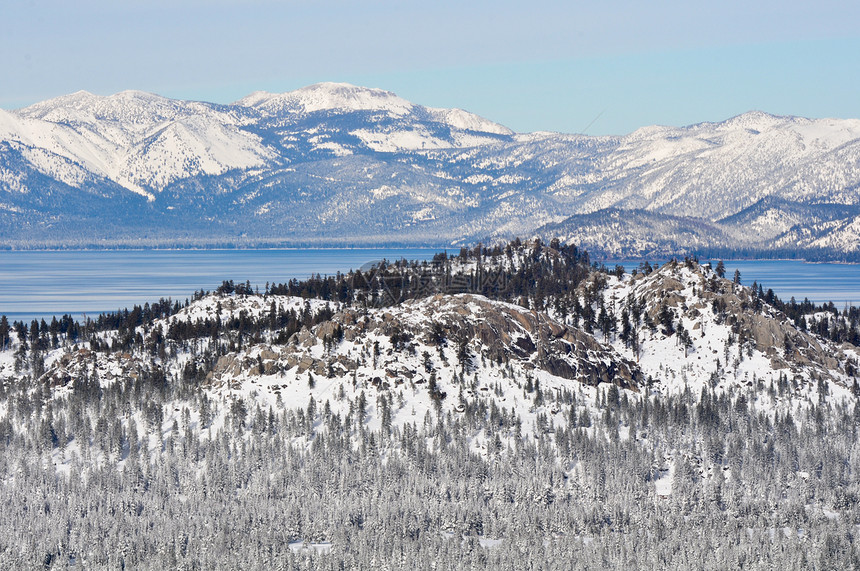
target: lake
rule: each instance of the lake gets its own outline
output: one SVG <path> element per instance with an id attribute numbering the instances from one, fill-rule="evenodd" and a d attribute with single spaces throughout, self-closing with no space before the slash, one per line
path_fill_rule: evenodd
<path id="1" fill-rule="evenodd" d="M 294 278 L 304 279 L 314 274 L 330 275 L 359 268 L 382 259 L 405 259 L 429 260 L 437 250 L 412 248 L 379 249 L 208 250 L 40 251 L 0 251 L 0 313 L 8 316 L 10 320 L 30 320 L 68 313 L 78 319 L 84 314 L 91 316 L 169 297 L 183 302 L 199 289 L 214 290 L 223 280 L 246 281 L 263 290 L 266 283 L 282 283 Z M 727 278 L 738 268 L 744 285 L 757 281 L 787 300 L 794 295 L 799 301 L 806 297 L 815 302 L 832 301 L 839 307 L 860 302 L 860 265 L 838 264 L 808 264 L 796 261 L 726 261 Z M 630 270 L 639 262 L 622 262 Z"/>
<path id="2" fill-rule="evenodd" d="M 167 298 L 183 301 L 199 290 L 215 290 L 225 279 L 243 283 L 247 281 L 263 290 L 266 283 L 284 283 L 292 279 L 306 279 L 313 274 L 332 275 L 385 259 L 431 259 L 437 250 L 407 249 L 301 249 L 279 250 L 119 250 L 91 251 L 0 251 L 0 314 L 5 314 L 11 321 L 58 316 L 68 313 L 79 319 L 84 313 L 89 316 Z"/>

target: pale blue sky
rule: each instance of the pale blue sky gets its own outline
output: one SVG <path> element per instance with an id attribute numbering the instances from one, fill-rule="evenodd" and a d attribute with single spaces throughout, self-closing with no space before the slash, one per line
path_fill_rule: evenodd
<path id="1" fill-rule="evenodd" d="M 11 109 L 82 89 L 103 95 L 134 88 L 167 96 L 228 103 L 254 90 L 285 91 L 320 81 L 342 81 L 391 90 L 416 103 L 438 107 L 461 107 L 521 131 L 548 130 L 620 135 L 649 124 L 683 125 L 703 121 L 718 121 L 751 109 L 813 117 L 860 117 L 860 3 L 826 0 L 812 2 L 658 0 L 647 2 L 625 0 L 589 3 L 536 0 L 529 2 L 494 1 L 330 0 L 113 0 L 9 0 L 0 4 L 0 107 Z"/>

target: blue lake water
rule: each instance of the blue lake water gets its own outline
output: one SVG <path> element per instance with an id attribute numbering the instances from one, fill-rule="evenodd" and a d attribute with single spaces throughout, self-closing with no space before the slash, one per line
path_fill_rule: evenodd
<path id="1" fill-rule="evenodd" d="M 183 301 L 199 290 L 215 290 L 225 279 L 243 283 L 247 281 L 262 291 L 267 283 L 284 283 L 294 278 L 305 279 L 314 274 L 332 275 L 385 259 L 431 259 L 437 250 L 406 249 L 240 250 L 141 250 L 103 251 L 0 251 L 0 314 L 5 314 L 12 321 L 63 315 L 67 313 L 78 319 L 84 314 L 88 316 L 167 298 Z"/>
<path id="2" fill-rule="evenodd" d="M 382 259 L 430 259 L 437 250 L 411 248 L 405 249 L 258 250 L 32 251 L 0 251 L 0 312 L 13 320 L 28 320 L 69 313 L 77 319 L 86 314 L 90 316 L 168 297 L 183 301 L 199 289 L 214 290 L 223 280 L 248 281 L 262 290 L 266 283 L 282 283 L 294 278 L 303 279 L 315 274 L 330 275 L 359 268 Z M 838 307 L 860 303 L 860 265 L 836 264 L 810 264 L 794 261 L 726 261 L 727 277 L 731 277 L 736 269 L 740 269 L 742 282 L 747 286 L 758 280 L 765 289 L 772 288 L 784 300 L 793 296 L 800 300 L 806 297 L 815 302 L 833 301 Z M 622 262 L 630 270 L 639 262 Z"/>

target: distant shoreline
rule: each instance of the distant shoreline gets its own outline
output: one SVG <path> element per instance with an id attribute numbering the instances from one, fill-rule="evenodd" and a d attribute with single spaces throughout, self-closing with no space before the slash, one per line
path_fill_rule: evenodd
<path id="1" fill-rule="evenodd" d="M 456 242 L 444 244 L 399 242 L 363 244 L 349 243 L 342 244 L 289 242 L 283 243 L 264 242 L 244 244 L 215 242 L 210 245 L 173 243 L 164 245 L 155 244 L 149 245 L 114 243 L 105 245 L 87 244 L 81 246 L 56 244 L 32 244 L 28 245 L 0 243 L 0 252 L 40 252 L 155 251 L 329 251 L 400 249 L 458 251 L 462 248 L 473 248 L 480 243 L 488 248 L 505 242 L 501 239 L 489 239 L 465 243 Z M 608 264 L 623 262 L 662 262 L 675 258 L 695 257 L 701 261 L 718 260 L 731 261 L 798 261 L 806 263 L 860 264 L 860 253 L 830 252 L 823 250 L 803 250 L 791 253 L 783 249 L 774 252 L 762 251 L 711 249 L 705 251 L 683 252 L 658 252 L 653 255 L 621 255 L 603 256 L 599 248 L 594 250 L 584 246 L 593 261 Z"/>

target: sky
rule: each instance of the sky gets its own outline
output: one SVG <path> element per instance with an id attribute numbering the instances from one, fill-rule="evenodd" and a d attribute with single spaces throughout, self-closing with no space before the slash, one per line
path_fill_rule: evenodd
<path id="1" fill-rule="evenodd" d="M 860 118 L 860 3 L 843 0 L 796 1 L 608 0 L 604 2 L 476 0 L 280 0 L 11 0 L 0 2 L 0 108 L 13 109 L 79 90 L 106 95 L 132 88 L 170 97 L 228 103 L 254 91 L 283 92 L 326 80 L 387 89 L 419 105 L 463 108 L 522 132 L 544 130 L 594 135 L 623 134 L 651 124 L 681 126 L 706 121 L 720 121 L 750 110 L 809 117 Z"/>

